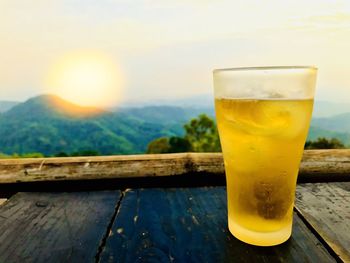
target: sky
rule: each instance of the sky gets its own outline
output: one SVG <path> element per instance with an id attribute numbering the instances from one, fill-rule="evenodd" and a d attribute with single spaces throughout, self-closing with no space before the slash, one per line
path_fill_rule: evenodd
<path id="1" fill-rule="evenodd" d="M 297 65 L 314 65 L 319 68 L 316 98 L 320 100 L 350 102 L 350 50 L 350 1 L 324 0 L 294 1 L 266 0 L 177 0 L 101 0 L 97 1 L 87 0 L 0 0 L 0 100 L 23 100 L 36 95 L 50 92 L 45 82 L 55 64 L 64 56 L 89 50 L 109 58 L 116 65 L 121 81 L 115 81 L 115 87 L 118 91 L 119 101 L 143 101 L 182 98 L 212 93 L 212 70 L 216 68 L 252 66 Z"/>

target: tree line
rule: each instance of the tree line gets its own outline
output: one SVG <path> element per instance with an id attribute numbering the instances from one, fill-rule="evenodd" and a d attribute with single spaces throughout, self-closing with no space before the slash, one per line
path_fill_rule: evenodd
<path id="1" fill-rule="evenodd" d="M 220 152 L 221 150 L 220 142 L 215 121 L 204 114 L 201 114 L 184 125 L 185 135 L 182 137 L 177 136 L 169 137 L 163 137 L 156 139 L 149 143 L 147 149 L 147 153 L 166 153 L 189 152 Z"/>

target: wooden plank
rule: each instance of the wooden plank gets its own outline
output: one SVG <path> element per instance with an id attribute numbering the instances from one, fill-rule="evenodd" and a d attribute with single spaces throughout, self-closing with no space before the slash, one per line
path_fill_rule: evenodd
<path id="1" fill-rule="evenodd" d="M 331 182 L 338 181 L 350 181 L 350 149 L 343 149 L 341 150 L 310 150 L 304 151 L 303 159 L 300 166 L 299 177 L 300 181 L 307 182 L 314 182 L 319 181 L 323 182 L 327 181 Z"/>
<path id="2" fill-rule="evenodd" d="M 105 247 L 101 255 L 101 262 L 260 262 L 334 262 L 334 259 L 304 224 L 296 214 L 294 218 L 294 228 L 292 238 L 282 245 L 271 247 L 259 247 L 248 245 L 236 239 L 228 232 L 227 223 L 226 200 L 226 192 L 224 187 L 205 187 L 201 188 L 149 189 L 130 190 L 126 192 L 120 206 Z"/>
<path id="3" fill-rule="evenodd" d="M 80 180 L 143 177 L 166 176 L 189 174 L 195 175 L 199 173 L 210 173 L 223 175 L 223 163 L 221 154 L 194 153 L 184 153 L 182 154 L 137 155 L 121 156 L 89 157 L 61 158 L 25 159 L 0 160 L 0 183 L 8 183 L 42 181 Z"/>
<path id="4" fill-rule="evenodd" d="M 81 262 L 93 262 L 98 251 L 101 240 L 105 237 L 107 229 L 115 212 L 115 207 L 120 199 L 120 191 L 109 191 L 107 192 L 41 193 L 19 193 L 12 197 L 7 203 L 0 207 L 0 262 Z"/>
<path id="5" fill-rule="evenodd" d="M 341 183 L 332 183 L 302 184 L 297 186 L 296 207 L 298 211 L 311 225 L 319 234 L 339 256 L 344 262 L 350 262 L 350 182 L 345 182 Z"/>
<path id="6" fill-rule="evenodd" d="M 4 159 L 0 160 L 0 184 L 9 183 L 74 180 L 108 179 L 117 178 L 150 177 L 156 177 L 180 175 L 186 175 L 188 179 L 198 180 L 202 174 L 210 174 L 220 176 L 224 176 L 224 167 L 221 153 L 181 153 L 179 154 L 137 155 L 119 156 L 85 157 L 50 158 L 34 159 Z M 299 179 L 302 181 L 350 181 L 350 150 L 310 150 L 305 152 L 301 165 Z"/>

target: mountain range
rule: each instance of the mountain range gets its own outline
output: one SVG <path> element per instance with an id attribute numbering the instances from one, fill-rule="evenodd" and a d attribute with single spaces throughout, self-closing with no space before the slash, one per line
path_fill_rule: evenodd
<path id="1" fill-rule="evenodd" d="M 121 154 L 144 153 L 149 142 L 163 136 L 180 136 L 184 133 L 183 124 L 202 113 L 214 117 L 213 107 L 195 105 L 191 106 L 159 106 L 127 107 L 117 108 L 112 111 L 91 107 L 83 107 L 69 102 L 55 95 L 41 95 L 30 99 L 22 103 L 11 102 L 7 103 L 0 102 L 1 113 L 0 114 L 0 151 L 6 154 L 36 152 L 40 152 L 47 156 L 51 156 L 61 152 L 70 153 L 80 151 L 94 150 L 103 155 L 114 154 Z M 346 144 L 350 145 L 350 113 L 345 113 L 334 116 L 319 118 L 313 118 L 308 138 L 313 140 L 319 137 L 338 138 Z"/>
<path id="2" fill-rule="evenodd" d="M 120 154 L 141 153 L 145 152 L 148 143 L 154 139 L 163 136 L 174 136 L 183 134 L 182 124 L 204 111 L 197 109 L 184 109 L 179 107 L 165 106 L 156 106 L 140 108 L 123 108 L 113 112 L 91 107 L 83 107 L 66 101 L 56 95 L 42 95 L 17 104 L 0 115 L 0 151 L 6 154 L 36 152 L 49 156 L 62 152 L 70 153 L 78 151 L 95 150 L 103 155 L 114 154 Z M 209 109 L 203 113 L 211 113 Z"/>
<path id="3" fill-rule="evenodd" d="M 214 108 L 214 103 L 213 94 L 202 94 L 198 95 L 181 98 L 173 99 L 156 100 L 140 101 L 126 101 L 122 106 L 127 107 L 134 106 L 132 107 L 158 106 L 162 106 L 167 105 L 186 108 L 188 107 L 197 108 Z M 313 112 L 313 116 L 317 118 L 326 117 L 331 117 L 339 114 L 346 113 L 350 112 L 350 103 L 342 102 L 336 102 L 320 100 L 315 100 Z"/>
<path id="4" fill-rule="evenodd" d="M 201 94 L 197 95 L 181 98 L 171 99 L 155 100 L 139 101 L 135 101 L 129 100 L 122 103 L 117 107 L 113 107 L 106 109 L 110 111 L 114 111 L 122 109 L 135 108 L 141 108 L 159 106 L 166 106 L 175 107 L 195 109 L 204 109 L 206 110 L 211 109 L 212 112 L 214 112 L 214 105 L 213 94 Z M 350 113 L 350 103 L 342 102 L 336 102 L 320 100 L 315 100 L 313 112 L 313 117 L 318 118 L 331 117 L 345 113 Z M 0 101 L 0 113 L 6 111 L 10 109 L 21 102 L 15 101 Z"/>

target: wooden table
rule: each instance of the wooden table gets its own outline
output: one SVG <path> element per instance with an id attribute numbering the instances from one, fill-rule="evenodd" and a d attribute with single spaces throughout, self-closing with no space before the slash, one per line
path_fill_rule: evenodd
<path id="1" fill-rule="evenodd" d="M 132 187 L 126 188 L 127 183 L 115 181 L 104 182 L 103 187 L 98 187 L 102 182 L 91 181 L 93 185 L 83 186 L 75 191 L 66 192 L 68 186 L 47 184 L 40 186 L 40 192 L 32 185 L 11 184 L 5 185 L 13 191 L 17 189 L 31 192 L 19 192 L 10 197 L 7 201 L 0 205 L 0 262 L 152 262 L 343 262 L 350 262 L 350 182 L 317 182 L 299 184 L 297 188 L 292 237 L 282 245 L 271 247 L 257 247 L 245 244 L 232 236 L 227 230 L 226 190 L 221 180 L 216 186 L 211 186 L 211 180 L 206 180 L 207 187 L 200 183 L 194 183 L 188 184 L 160 183 L 153 185 L 137 182 L 129 183 Z M 200 174 L 194 174 L 192 178 L 200 178 Z"/>

